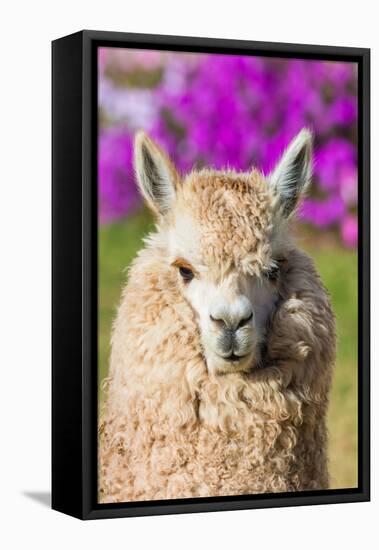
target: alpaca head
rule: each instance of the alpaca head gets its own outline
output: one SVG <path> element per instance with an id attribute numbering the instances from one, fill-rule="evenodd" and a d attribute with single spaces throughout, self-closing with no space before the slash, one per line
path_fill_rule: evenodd
<path id="1" fill-rule="evenodd" d="M 164 152 L 143 133 L 137 134 L 135 145 L 135 167 L 138 184 L 147 204 L 157 216 L 158 240 L 164 252 L 167 269 L 172 270 L 173 280 L 195 313 L 207 368 L 212 373 L 224 373 L 250 370 L 260 363 L 262 345 L 265 339 L 269 320 L 280 297 L 280 290 L 285 281 L 288 255 L 291 245 L 287 227 L 302 194 L 308 185 L 311 177 L 311 133 L 303 129 L 290 144 L 272 173 L 266 177 L 256 169 L 246 173 L 208 170 L 194 171 L 182 178 Z"/>

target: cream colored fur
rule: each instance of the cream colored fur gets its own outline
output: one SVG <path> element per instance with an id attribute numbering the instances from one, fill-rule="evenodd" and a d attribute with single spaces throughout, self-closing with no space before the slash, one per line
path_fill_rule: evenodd
<path id="1" fill-rule="evenodd" d="M 157 214 L 157 226 L 132 264 L 113 327 L 109 378 L 106 385 L 106 399 L 99 423 L 99 499 L 102 503 L 322 489 L 328 488 L 326 416 L 335 354 L 334 320 L 328 297 L 311 259 L 296 247 L 288 233 L 288 208 L 283 207 L 277 186 L 281 172 L 276 170 L 274 186 L 256 170 L 246 174 L 206 170 L 191 173 L 182 181 L 171 164 L 166 164 L 163 185 L 171 178 L 173 193 L 164 193 L 164 212 L 151 199 L 155 192 L 143 189 L 144 195 Z M 271 290 L 276 302 L 265 321 L 265 331 L 255 344 L 256 327 L 252 323 L 249 334 L 260 353 L 259 360 L 240 370 L 232 366 L 225 372 L 209 368 L 198 312 L 192 304 L 188 284 L 186 288 L 173 264 L 176 232 L 180 232 L 180 223 L 190 231 L 181 246 L 192 254 L 192 265 L 196 262 L 217 282 L 232 271 L 254 284 L 263 277 L 262 272 L 278 254 L 285 257 L 279 279 Z M 144 136 L 138 136 L 137 149 L 143 142 L 157 154 L 159 150 Z"/>

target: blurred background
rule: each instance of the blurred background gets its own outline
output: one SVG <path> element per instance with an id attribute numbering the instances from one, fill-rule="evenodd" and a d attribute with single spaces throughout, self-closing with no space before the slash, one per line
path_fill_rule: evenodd
<path id="1" fill-rule="evenodd" d="M 220 168 L 227 166 L 246 171 L 254 165 L 269 173 L 289 142 L 303 126 L 311 127 L 315 138 L 315 160 L 313 184 L 308 196 L 301 205 L 297 227 L 299 245 L 311 254 L 329 291 L 337 321 L 337 362 L 332 391 L 329 418 L 330 448 L 330 468 L 333 488 L 357 487 L 357 308 L 358 302 L 357 263 L 357 66 L 353 63 L 324 61 L 134 50 L 121 48 L 102 48 L 98 50 L 99 154 L 98 158 L 99 200 L 99 399 L 102 399 L 101 382 L 107 374 L 111 326 L 126 278 L 126 269 L 142 245 L 142 239 L 153 227 L 153 220 L 144 207 L 138 194 L 132 167 L 132 144 L 135 131 L 142 128 L 161 144 L 182 172 L 205 165 Z"/>

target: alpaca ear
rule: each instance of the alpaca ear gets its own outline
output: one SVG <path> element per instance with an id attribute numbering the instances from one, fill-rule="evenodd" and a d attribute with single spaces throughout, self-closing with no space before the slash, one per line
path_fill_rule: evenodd
<path id="1" fill-rule="evenodd" d="M 279 207 L 284 217 L 289 217 L 296 207 L 302 194 L 305 192 L 310 182 L 312 173 L 312 135 L 310 131 L 306 129 L 302 129 L 289 145 L 275 169 L 268 177 L 271 186 L 278 195 L 279 203 Z"/>
<path id="2" fill-rule="evenodd" d="M 134 147 L 134 166 L 138 184 L 141 192 L 149 207 L 157 214 L 165 215 L 168 212 L 175 197 L 176 188 L 179 180 L 179 176 L 173 164 L 167 156 L 144 132 L 140 131 L 136 135 Z"/>

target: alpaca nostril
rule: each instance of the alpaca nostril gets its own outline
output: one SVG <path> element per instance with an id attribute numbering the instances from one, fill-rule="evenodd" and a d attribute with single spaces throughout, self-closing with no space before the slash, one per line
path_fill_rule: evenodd
<path id="1" fill-rule="evenodd" d="M 213 323 L 217 325 L 220 329 L 227 330 L 234 332 L 246 325 L 252 320 L 253 316 L 252 310 L 249 315 L 243 318 L 238 322 L 233 320 L 226 317 L 225 318 L 218 317 L 218 318 L 210 314 L 210 318 Z"/>
<path id="2" fill-rule="evenodd" d="M 251 312 L 249 316 L 245 318 L 240 320 L 237 326 L 237 330 L 242 327 L 246 325 L 252 320 L 253 316 L 253 312 Z"/>
<path id="3" fill-rule="evenodd" d="M 227 328 L 227 325 L 225 321 L 221 318 L 217 318 L 213 317 L 210 313 L 210 318 L 212 322 L 219 326 L 219 327 L 224 329 Z"/>

